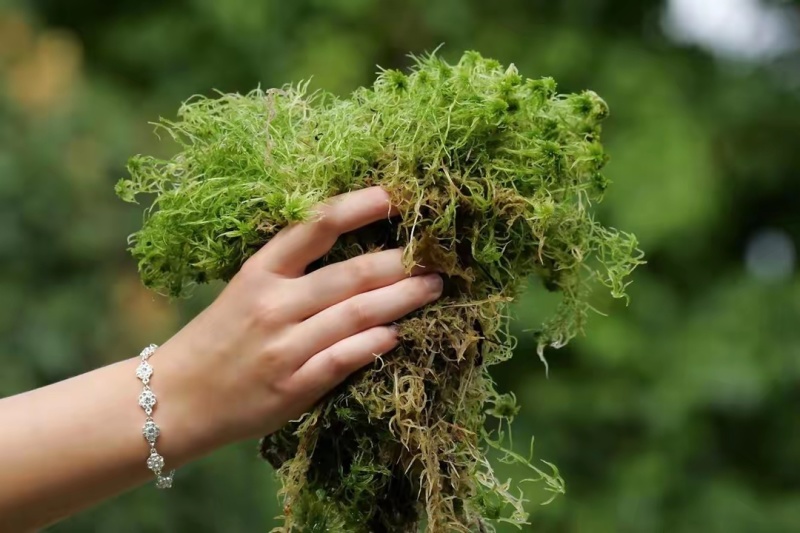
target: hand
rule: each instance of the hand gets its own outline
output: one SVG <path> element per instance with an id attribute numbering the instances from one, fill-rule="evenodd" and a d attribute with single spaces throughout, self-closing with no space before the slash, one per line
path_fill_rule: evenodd
<path id="1" fill-rule="evenodd" d="M 426 274 L 418 267 L 410 275 L 404 270 L 401 249 L 375 252 L 324 267 L 309 274 L 304 274 L 309 264 L 327 253 L 340 235 L 397 213 L 390 206 L 388 194 L 379 188 L 369 188 L 339 196 L 319 208 L 320 215 L 310 222 L 284 229 L 247 262 L 214 303 L 163 346 L 154 357 L 155 374 L 152 388 L 164 398 L 155 415 L 162 425 L 164 445 L 175 443 L 178 435 L 200 448 L 172 450 L 180 462 L 229 442 L 269 434 L 299 416 L 348 375 L 397 346 L 397 336 L 390 323 L 441 296 L 443 279 L 437 274 Z"/>

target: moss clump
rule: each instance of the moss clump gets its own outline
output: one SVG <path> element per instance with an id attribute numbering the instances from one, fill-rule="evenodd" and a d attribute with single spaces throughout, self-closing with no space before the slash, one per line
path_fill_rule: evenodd
<path id="1" fill-rule="evenodd" d="M 388 247 L 404 247 L 406 263 L 433 265 L 446 274 L 445 297 L 400 322 L 401 347 L 344 383 L 302 419 L 262 441 L 262 455 L 277 467 L 283 483 L 286 531 L 390 531 L 484 531 L 495 518 L 521 523 L 526 519 L 520 499 L 495 478 L 484 454 L 488 446 L 501 448 L 501 434 L 484 430 L 487 416 L 510 422 L 517 410 L 513 396 L 496 393 L 487 368 L 511 357 L 513 340 L 508 331 L 507 306 L 531 274 L 563 296 L 559 309 L 538 331 L 539 355 L 546 346 L 562 346 L 581 330 L 589 310 L 588 293 L 593 281 L 605 285 L 615 297 L 623 297 L 628 275 L 641 260 L 635 237 L 602 226 L 591 217 L 590 206 L 600 199 L 608 183 L 601 170 L 607 158 L 599 141 L 600 122 L 609 114 L 605 102 L 591 91 L 560 96 L 552 79 L 525 79 L 514 69 L 469 51 L 454 66 L 433 55 L 418 59 L 410 73 L 382 70 L 372 89 L 360 88 L 347 99 L 307 91 L 307 85 L 190 100 L 180 108 L 178 121 L 160 124 L 183 148 L 173 159 L 133 158 L 129 167 L 131 178 L 118 183 L 118 194 L 131 201 L 137 193 L 156 193 L 155 205 L 146 212 L 144 227 L 131 240 L 145 285 L 172 296 L 186 295 L 194 284 L 231 278 L 247 258 L 285 225 L 308 219 L 316 202 L 347 191 L 380 184 L 403 210 L 399 221 L 379 223 L 343 238 L 321 264 Z M 556 470 L 551 476 L 509 451 L 504 458 L 528 464 L 553 492 L 564 491 Z"/>

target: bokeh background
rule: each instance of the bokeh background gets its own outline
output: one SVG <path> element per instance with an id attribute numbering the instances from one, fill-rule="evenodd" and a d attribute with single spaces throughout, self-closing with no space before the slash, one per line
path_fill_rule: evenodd
<path id="1" fill-rule="evenodd" d="M 142 289 L 125 240 L 141 223 L 141 209 L 119 202 L 112 192 L 129 156 L 138 153 L 169 154 L 174 147 L 157 141 L 148 122 L 174 115 L 180 102 L 193 94 L 277 86 L 313 76 L 313 86 L 344 94 L 372 80 L 377 67 L 408 67 L 407 52 L 426 52 L 445 42 L 441 54 L 454 60 L 467 48 L 515 65 L 528 77 L 555 76 L 563 92 L 591 88 L 606 98 L 612 110 L 603 137 L 612 158 L 606 172 L 614 182 L 597 214 L 605 222 L 637 234 L 649 262 L 635 273 L 630 306 L 598 296 L 595 305 L 610 316 L 595 316 L 585 335 L 563 350 L 549 352 L 550 378 L 534 354 L 530 331 L 553 302 L 534 287 L 517 305 L 518 356 L 495 370 L 501 389 L 515 391 L 523 409 L 515 423 L 515 444 L 524 452 L 528 438 L 536 436 L 536 456 L 557 463 L 567 483 L 567 495 L 542 508 L 538 487 L 527 485 L 533 532 L 800 532 L 800 285 L 795 258 L 800 229 L 800 2 L 753 0 L 296 0 L 292 1 L 198 0 L 0 0 L 0 397 L 41 386 L 137 353 L 142 344 L 163 341 L 206 304 L 218 288 L 212 287 L 186 302 L 169 302 Z M 180 480 L 168 494 L 143 487 L 51 528 L 53 532 L 268 531 L 279 508 L 272 470 L 257 460 L 253 442 L 227 448 L 179 472 Z M 515 480 L 524 473 L 499 468 Z"/>

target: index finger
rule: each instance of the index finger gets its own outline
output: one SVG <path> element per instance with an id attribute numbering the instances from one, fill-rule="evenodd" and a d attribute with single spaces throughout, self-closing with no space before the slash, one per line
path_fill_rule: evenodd
<path id="1" fill-rule="evenodd" d="M 282 230 L 254 255 L 254 259 L 271 272 L 287 276 L 302 276 L 309 264 L 325 255 L 332 247 L 341 235 L 382 219 L 388 218 L 397 214 L 397 209 L 391 205 L 389 194 L 379 187 L 371 187 L 333 197 L 315 208 L 315 214 L 310 221 L 292 225 Z"/>

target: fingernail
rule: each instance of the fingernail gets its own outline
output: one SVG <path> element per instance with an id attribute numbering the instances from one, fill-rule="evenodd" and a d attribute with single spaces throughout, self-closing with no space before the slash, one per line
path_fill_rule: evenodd
<path id="1" fill-rule="evenodd" d="M 433 292 L 437 293 L 441 293 L 443 286 L 443 280 L 441 276 L 437 274 L 433 274 L 422 276 L 425 282 L 427 287 Z"/>

